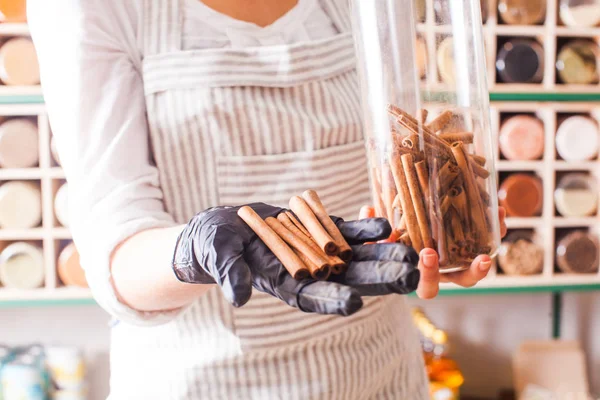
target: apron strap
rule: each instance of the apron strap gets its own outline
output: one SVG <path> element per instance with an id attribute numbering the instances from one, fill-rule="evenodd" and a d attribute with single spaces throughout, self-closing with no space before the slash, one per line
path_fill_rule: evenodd
<path id="1" fill-rule="evenodd" d="M 142 49 L 145 56 L 171 52 L 179 50 L 181 45 L 181 33 L 183 22 L 183 16 L 181 10 L 183 0 L 144 0 L 142 14 Z"/>
<path id="2" fill-rule="evenodd" d="M 322 7 L 331 19 L 333 23 L 338 30 L 343 33 L 350 32 L 352 28 L 351 23 L 350 0 L 319 0 Z"/>

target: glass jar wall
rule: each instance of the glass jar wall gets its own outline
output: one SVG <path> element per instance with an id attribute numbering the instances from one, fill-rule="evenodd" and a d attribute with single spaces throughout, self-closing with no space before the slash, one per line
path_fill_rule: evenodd
<path id="1" fill-rule="evenodd" d="M 496 176 L 492 162 L 493 158 L 480 3 L 469 0 L 438 0 L 439 7 L 447 11 L 436 19 L 439 42 L 451 42 L 447 50 L 452 59 L 442 71 L 425 68 L 419 63 L 418 38 L 412 0 L 353 0 L 354 31 L 357 47 L 359 77 L 361 81 L 365 128 L 369 157 L 374 204 L 378 215 L 389 219 L 395 230 L 394 237 L 419 251 L 424 248 L 435 248 L 439 253 L 441 271 L 448 272 L 466 269 L 478 254 L 496 255 L 500 240 L 496 189 Z"/>

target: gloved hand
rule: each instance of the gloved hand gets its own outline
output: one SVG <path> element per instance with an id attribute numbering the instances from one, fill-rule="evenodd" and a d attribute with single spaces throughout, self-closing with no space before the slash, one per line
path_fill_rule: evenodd
<path id="1" fill-rule="evenodd" d="M 354 255 L 345 273 L 331 277 L 329 281 L 316 281 L 311 278 L 297 281 L 291 276 L 275 256 L 237 214 L 239 207 L 216 207 L 197 214 L 188 224 L 179 236 L 174 254 L 173 269 L 178 279 L 183 282 L 204 284 L 215 283 L 220 286 L 226 299 L 236 307 L 242 306 L 250 299 L 252 287 L 277 297 L 289 305 L 305 311 L 326 314 L 350 315 L 362 307 L 362 296 L 386 295 L 393 293 L 404 294 L 414 291 L 417 287 L 420 275 L 417 266 L 419 258 L 415 251 L 401 244 L 381 244 L 361 245 L 366 242 L 371 242 L 388 237 L 392 230 L 386 219 L 370 219 L 346 222 L 339 218 L 331 217 L 353 249 Z M 259 203 L 249 205 L 264 219 L 277 216 L 283 209 Z"/>

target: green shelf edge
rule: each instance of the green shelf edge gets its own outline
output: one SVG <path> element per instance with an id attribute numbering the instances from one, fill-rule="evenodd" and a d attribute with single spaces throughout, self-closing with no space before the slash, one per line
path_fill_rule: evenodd
<path id="1" fill-rule="evenodd" d="M 4 105 L 27 104 L 44 104 L 44 99 L 42 95 L 0 95 L 0 105 Z"/>
<path id="2" fill-rule="evenodd" d="M 15 308 L 21 308 L 28 307 L 26 308 L 41 307 L 66 306 L 84 306 L 95 305 L 97 304 L 95 300 L 90 298 L 91 299 L 41 299 L 29 300 L 25 299 L 21 300 L 0 300 L 0 309 Z"/>
<path id="3" fill-rule="evenodd" d="M 527 93 L 514 93 L 494 92 L 490 93 L 490 101 L 533 101 L 548 102 L 552 101 L 563 102 L 573 102 L 577 101 L 582 102 L 600 102 L 600 86 L 597 93 L 553 93 L 549 92 Z M 44 99 L 42 95 L 0 95 L 0 104 L 4 105 L 11 104 L 44 104 Z"/>
<path id="4" fill-rule="evenodd" d="M 460 296 L 483 295 L 506 294 L 558 293 L 573 292 L 581 292 L 600 291 L 600 284 L 596 283 L 592 284 L 560 285 L 536 285 L 508 287 L 484 287 L 480 288 L 476 287 L 471 288 L 441 289 L 438 296 Z M 413 292 L 410 296 L 417 296 Z"/>
<path id="5" fill-rule="evenodd" d="M 600 86 L 597 93 L 519 93 L 490 93 L 490 101 L 520 101 L 559 102 L 593 102 L 600 101 Z"/>

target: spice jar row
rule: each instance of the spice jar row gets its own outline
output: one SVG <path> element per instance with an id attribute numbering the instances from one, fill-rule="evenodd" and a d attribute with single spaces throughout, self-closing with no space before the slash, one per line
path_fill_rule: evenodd
<path id="1" fill-rule="evenodd" d="M 599 265 L 599 249 L 598 234 L 582 227 L 573 229 L 558 229 L 554 230 L 555 243 L 552 255 L 553 259 L 553 273 L 577 274 L 582 273 L 597 273 Z M 502 273 L 509 275 L 530 275 L 541 274 L 544 269 L 544 240 L 540 237 L 544 234 L 531 229 L 522 229 L 518 230 L 511 230 L 503 242 L 499 252 L 498 263 Z"/>
<path id="2" fill-rule="evenodd" d="M 527 37 L 497 36 L 495 62 L 496 76 L 496 83 L 518 83 L 539 84 L 543 82 L 546 68 L 555 68 L 555 83 L 560 84 L 589 85 L 598 84 L 599 80 L 600 58 L 600 47 L 597 42 L 591 39 L 575 37 L 562 37 L 558 39 L 554 65 L 547 65 L 544 44 L 535 38 Z M 419 75 L 423 80 L 427 76 L 435 78 L 442 83 L 453 85 L 456 81 L 457 71 L 454 55 L 454 38 L 444 34 L 437 34 L 432 48 L 435 49 L 435 54 L 429 54 L 430 48 L 424 35 L 419 36 L 416 43 L 418 58 Z M 430 68 L 429 57 L 434 57 L 438 76 L 426 72 Z"/>
<path id="3" fill-rule="evenodd" d="M 558 24 L 578 28 L 585 27 L 592 27 L 600 25 L 600 1 L 596 0 L 583 1 L 579 0 L 557 0 L 555 4 L 559 10 L 548 9 L 548 0 L 480 0 L 483 23 L 486 22 L 491 14 L 496 15 L 498 24 L 515 25 L 537 25 L 547 23 L 547 12 L 555 12 L 559 15 Z M 445 3 L 439 0 L 416 0 L 415 5 L 417 20 L 423 22 L 428 20 L 427 9 L 432 9 L 434 21 L 443 21 L 448 20 L 449 10 Z"/>

